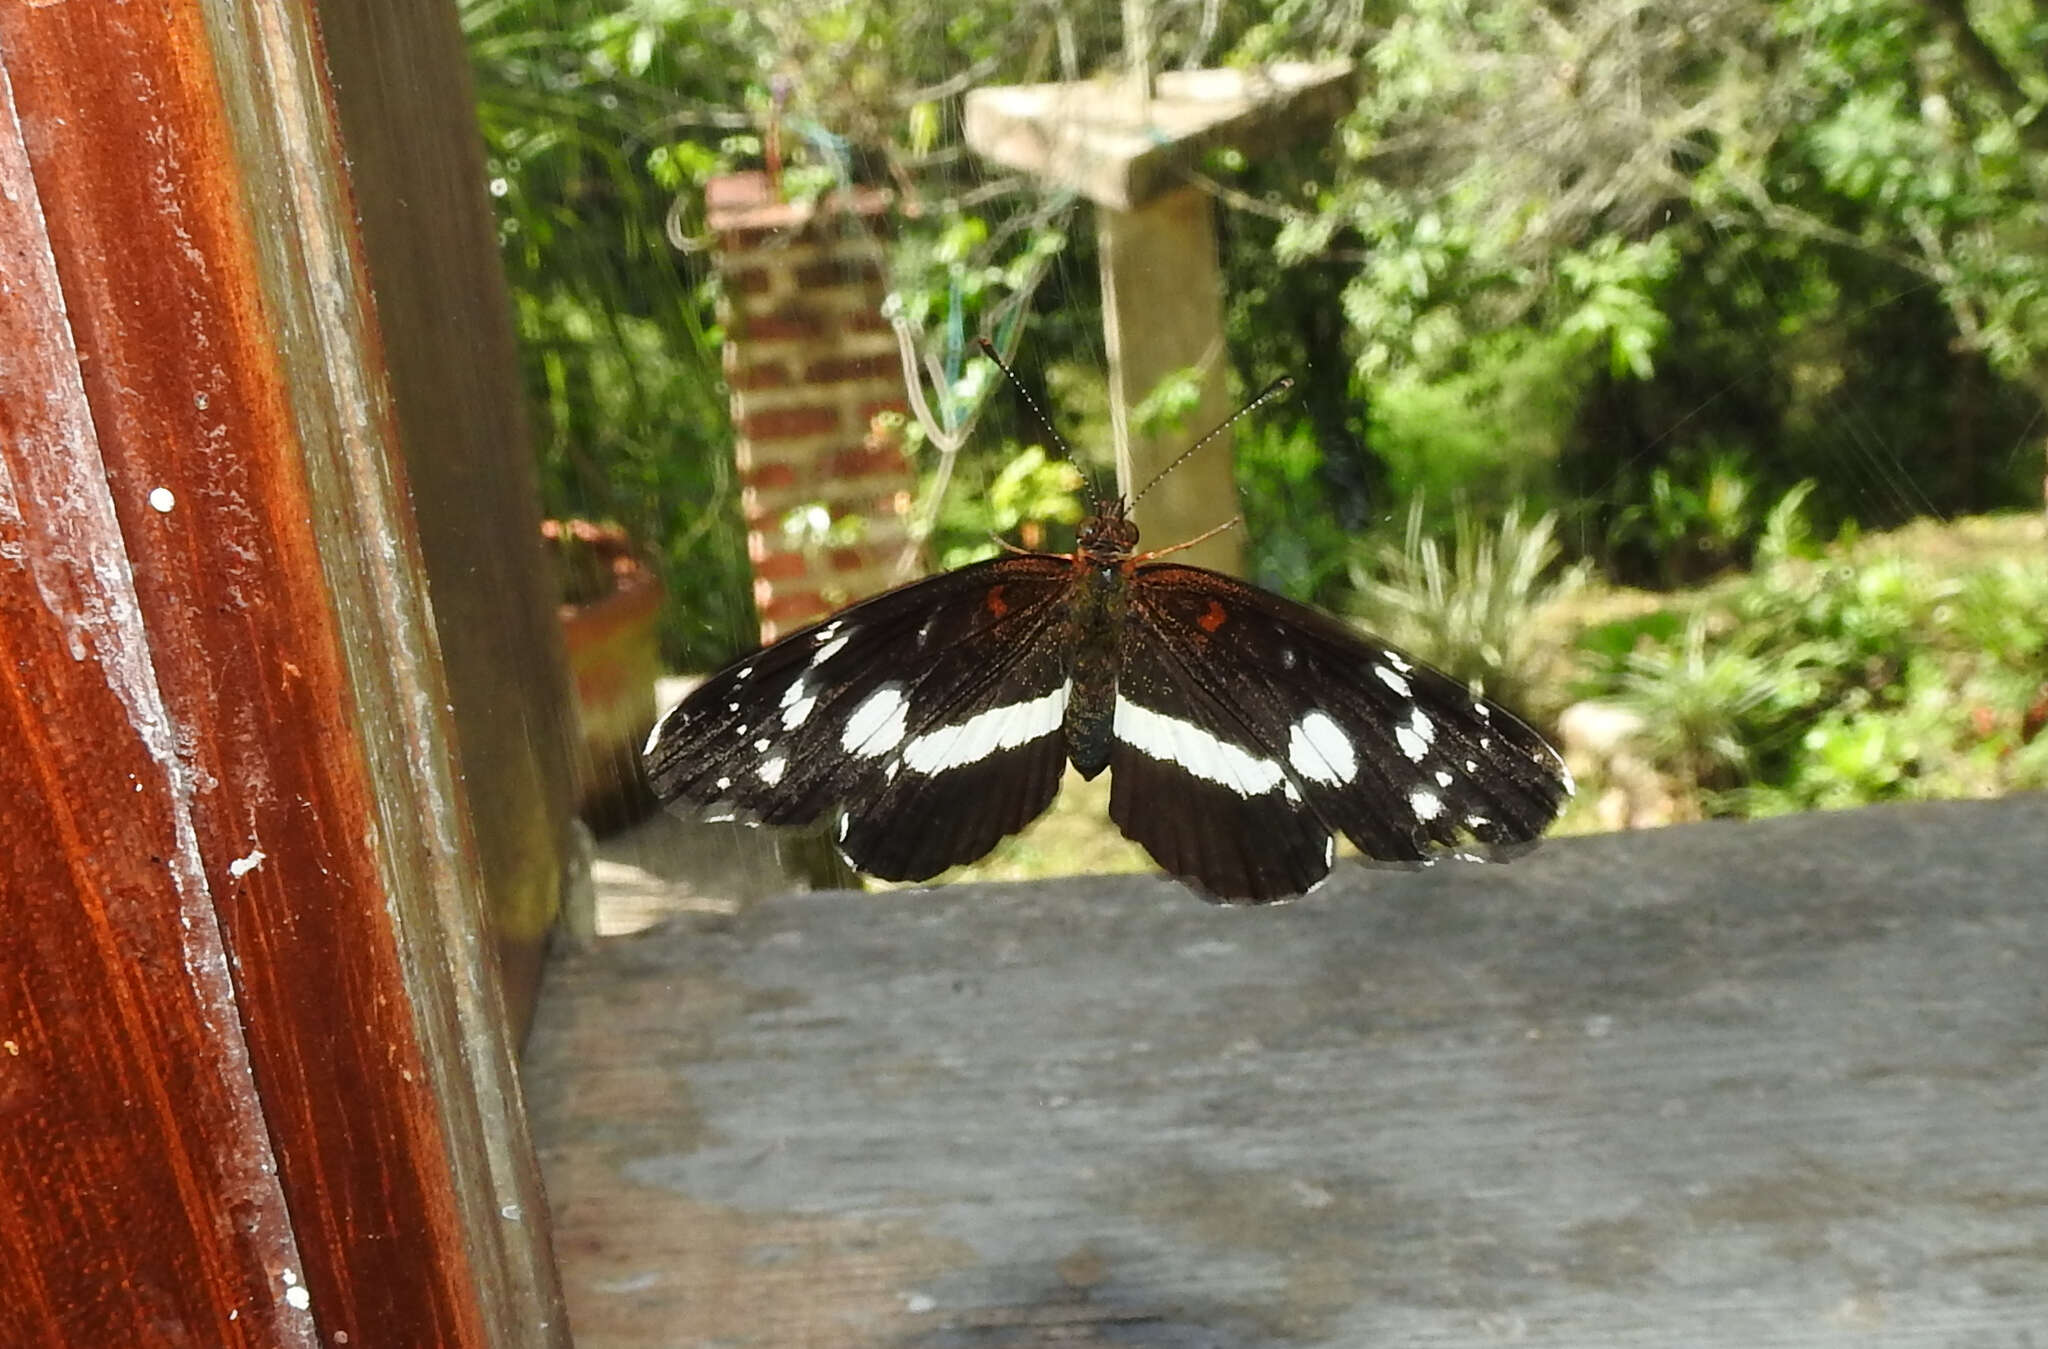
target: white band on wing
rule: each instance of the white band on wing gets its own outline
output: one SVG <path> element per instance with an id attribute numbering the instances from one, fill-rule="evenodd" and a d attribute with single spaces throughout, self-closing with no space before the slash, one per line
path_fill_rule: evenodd
<path id="1" fill-rule="evenodd" d="M 1248 798 L 1274 790 L 1286 780 L 1279 763 L 1257 757 L 1238 746 L 1220 739 L 1198 725 L 1153 711 L 1128 700 L 1120 692 L 1114 705 L 1113 732 L 1119 740 L 1152 758 L 1177 765 L 1189 774 L 1224 786 Z"/>
<path id="2" fill-rule="evenodd" d="M 1071 686 L 1064 681 L 1058 688 L 1038 698 L 988 709 L 953 725 L 941 727 L 915 737 L 904 748 L 902 760 L 910 770 L 929 775 L 980 762 L 996 752 L 1021 746 L 1061 728 Z"/>

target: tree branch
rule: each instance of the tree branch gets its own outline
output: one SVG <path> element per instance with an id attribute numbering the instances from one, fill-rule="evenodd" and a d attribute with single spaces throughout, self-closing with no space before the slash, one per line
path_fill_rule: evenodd
<path id="1" fill-rule="evenodd" d="M 2010 116 L 2023 143 L 2034 153 L 2048 155 L 2048 120 L 2040 116 L 2024 86 L 1970 22 L 1966 0 L 1922 0 L 1937 26 L 1949 40 L 1959 57 Z"/>

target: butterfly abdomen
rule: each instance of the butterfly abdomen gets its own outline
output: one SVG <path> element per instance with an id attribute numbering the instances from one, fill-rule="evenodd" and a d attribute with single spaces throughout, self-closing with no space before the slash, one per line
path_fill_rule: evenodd
<path id="1" fill-rule="evenodd" d="M 1120 636 L 1128 610 L 1128 589 L 1120 566 L 1085 566 L 1072 590 L 1063 635 L 1068 655 L 1069 692 L 1063 729 L 1069 759 L 1084 778 L 1092 780 L 1106 768 L 1111 758 L 1114 711 L 1120 652 Z"/>

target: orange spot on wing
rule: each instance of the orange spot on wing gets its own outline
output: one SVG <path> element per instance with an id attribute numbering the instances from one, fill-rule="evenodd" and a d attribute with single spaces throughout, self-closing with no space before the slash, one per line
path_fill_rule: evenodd
<path id="1" fill-rule="evenodd" d="M 984 601 L 986 608 L 992 616 L 999 619 L 1006 615 L 1010 607 L 1003 597 L 1005 586 L 999 585 L 990 589 Z"/>
<path id="2" fill-rule="evenodd" d="M 1206 610 L 1195 622 L 1206 632 L 1213 634 L 1228 621 L 1227 611 L 1218 601 L 1211 599 Z"/>

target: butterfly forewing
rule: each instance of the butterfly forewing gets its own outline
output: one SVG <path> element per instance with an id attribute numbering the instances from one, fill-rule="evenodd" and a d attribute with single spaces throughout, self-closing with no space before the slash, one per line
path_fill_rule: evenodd
<path id="1" fill-rule="evenodd" d="M 887 592 L 715 673 L 664 719 L 650 739 L 647 760 L 651 784 L 661 798 L 691 802 L 713 815 L 771 824 L 808 824 L 843 809 L 840 846 L 857 868 L 892 879 L 922 879 L 982 853 L 1045 809 L 1057 787 L 1064 688 L 1057 628 L 1070 565 L 1064 558 L 1021 554 L 970 566 Z"/>
<path id="2" fill-rule="evenodd" d="M 1472 851 L 1534 839 L 1554 819 L 1571 790 L 1570 774 L 1544 739 L 1503 708 L 1474 696 L 1456 681 L 1317 612 L 1216 573 L 1170 563 L 1138 567 L 1131 582 L 1132 647 L 1157 651 L 1158 660 L 1209 695 L 1189 707 L 1227 708 L 1228 721 L 1206 728 L 1239 740 L 1281 771 L 1319 821 L 1347 836 L 1367 857 L 1390 861 L 1420 861 L 1447 850 Z"/>

